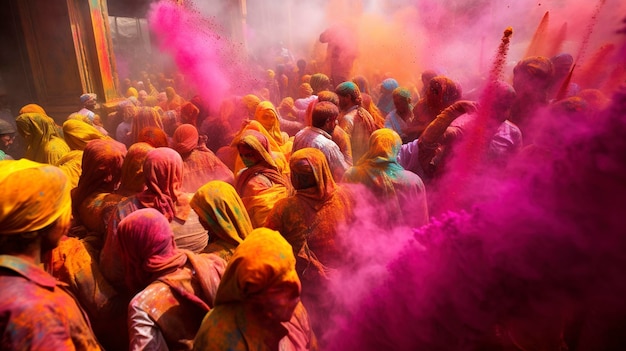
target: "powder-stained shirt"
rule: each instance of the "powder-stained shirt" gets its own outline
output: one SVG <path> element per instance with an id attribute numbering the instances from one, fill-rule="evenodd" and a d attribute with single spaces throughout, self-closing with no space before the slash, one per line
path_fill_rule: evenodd
<path id="1" fill-rule="evenodd" d="M 350 166 L 346 161 L 344 156 L 341 152 L 338 145 L 334 142 L 329 134 L 323 130 L 315 127 L 307 127 L 296 134 L 294 141 L 293 152 L 297 151 L 304 148 L 309 147 L 315 148 L 321 151 L 325 155 L 332 174 L 335 181 L 340 181 L 344 173 Z"/>
<path id="2" fill-rule="evenodd" d="M 0 301 L 0 349 L 5 350 L 100 350 L 101 348 L 94 336 L 86 316 L 72 296 L 67 292 L 65 284 L 57 282 L 52 276 L 36 266 L 18 257 L 6 255 L 0 255 L 0 290 L 2 297 Z"/>

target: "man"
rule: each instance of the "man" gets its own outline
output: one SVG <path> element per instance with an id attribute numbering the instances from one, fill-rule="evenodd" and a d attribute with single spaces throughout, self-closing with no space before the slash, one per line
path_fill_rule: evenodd
<path id="1" fill-rule="evenodd" d="M 343 175 L 350 165 L 346 161 L 337 144 L 333 141 L 331 136 L 336 126 L 339 113 L 338 107 L 331 102 L 323 101 L 316 104 L 313 109 L 312 116 L 312 126 L 307 127 L 296 134 L 294 141 L 293 152 L 308 147 L 319 149 L 325 155 L 335 181 L 340 181 Z"/>
<path id="2" fill-rule="evenodd" d="M 88 93 L 80 95 L 80 101 L 83 106 L 77 113 L 85 116 L 89 118 L 93 122 L 95 115 L 95 111 L 97 103 L 97 95 L 92 93 Z"/>
<path id="3" fill-rule="evenodd" d="M 361 94 L 357 85 L 352 82 L 348 81 L 340 84 L 336 87 L 335 92 L 338 96 L 339 100 L 340 115 L 338 119 L 339 126 L 347 132 L 351 139 L 352 155 L 354 162 L 358 162 L 359 158 L 366 153 L 369 147 L 369 140 L 370 136 L 376 129 L 374 120 L 370 113 L 361 106 L 362 102 Z"/>
<path id="4" fill-rule="evenodd" d="M 97 95 L 92 93 L 87 93 L 80 96 L 80 101 L 83 105 L 83 108 L 76 113 L 88 117 L 92 123 L 94 127 L 104 135 L 108 135 L 108 131 L 104 127 L 103 122 L 100 116 L 95 113 L 97 104 Z"/>
<path id="5" fill-rule="evenodd" d="M 101 350 L 92 332 L 87 317 L 74 298 L 67 290 L 67 285 L 59 282 L 39 267 L 43 256 L 56 247 L 61 237 L 69 231 L 71 212 L 70 186 L 66 176 L 59 168 L 34 162 L 26 159 L 0 161 L 0 195 L 3 199 L 0 208 L 0 308 L 0 350 Z"/>
<path id="6" fill-rule="evenodd" d="M 414 125 L 413 107 L 411 104 L 411 94 L 409 90 L 405 88 L 399 87 L 392 92 L 393 103 L 395 108 L 385 117 L 385 127 L 393 130 L 399 134 L 403 143 L 406 143 L 414 140 L 418 137 L 417 129 Z"/>
<path id="7" fill-rule="evenodd" d="M 13 158 L 11 155 L 7 154 L 15 138 L 15 134 L 16 130 L 14 126 L 10 123 L 4 120 L 0 119 L 0 160 L 12 160 Z"/>

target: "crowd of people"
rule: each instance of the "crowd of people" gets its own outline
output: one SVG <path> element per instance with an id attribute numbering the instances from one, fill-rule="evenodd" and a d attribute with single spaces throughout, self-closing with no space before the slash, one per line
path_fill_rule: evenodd
<path id="1" fill-rule="evenodd" d="M 518 59 L 511 82 L 498 79 L 465 89 L 453 78 L 432 70 L 423 71 L 421 92 L 398 83 L 391 73 L 374 82 L 340 67 L 329 73 L 308 71 L 304 58 L 288 71 L 283 63 L 266 71 L 263 87 L 224 99 L 220 106 L 208 106 L 201 96 L 195 95 L 183 76 L 142 72 L 123 81 L 116 110 L 110 113 L 98 108 L 98 96 L 89 92 L 77 98 L 77 110 L 60 124 L 37 104 L 24 105 L 10 121 L 0 120 L 0 274 L 0 349 L 154 350 L 328 350 L 332 339 L 329 318 L 346 311 L 328 291 L 336 271 L 348 264 L 341 240 L 364 220 L 356 209 L 370 206 L 384 246 L 385 232 L 397 228 L 427 228 L 431 220 L 448 211 L 469 210 L 491 195 L 479 183 L 485 176 L 508 177 L 519 160 L 549 164 L 566 144 L 563 130 L 605 119 L 610 108 L 625 102 L 558 73 L 572 70 L 571 54 L 553 57 L 533 56 Z M 563 350 L 568 340 L 522 348 L 531 337 L 512 324 L 475 342 L 489 350 L 541 350 Z M 462 90 L 479 88 L 484 94 L 468 100 Z M 16 136 L 24 150 L 12 148 Z M 559 123 L 547 119 L 558 114 Z"/>

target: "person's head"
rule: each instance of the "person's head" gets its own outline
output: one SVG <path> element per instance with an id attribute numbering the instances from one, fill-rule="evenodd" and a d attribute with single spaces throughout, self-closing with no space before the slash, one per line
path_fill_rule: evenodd
<path id="1" fill-rule="evenodd" d="M 330 134 L 332 133 L 337 123 L 337 118 L 339 114 L 339 110 L 337 106 L 331 102 L 326 101 L 322 101 L 315 104 L 312 113 L 312 126 L 323 130 Z"/>
<path id="2" fill-rule="evenodd" d="M 87 93 L 80 96 L 80 101 L 84 107 L 90 110 L 91 110 L 95 109 L 97 102 L 97 95 L 92 93 Z"/>
<path id="3" fill-rule="evenodd" d="M 177 151 L 180 155 L 184 157 L 197 147 L 199 139 L 199 134 L 196 127 L 190 124 L 181 124 L 175 131 L 173 135 L 172 142 L 172 148 Z"/>
<path id="4" fill-rule="evenodd" d="M 513 87 L 519 96 L 526 99 L 546 100 L 546 92 L 553 80 L 554 72 L 554 65 L 548 58 L 541 56 L 532 56 L 524 59 L 518 62 L 513 71 Z M 531 103 L 534 101 L 527 101 Z"/>
<path id="5" fill-rule="evenodd" d="M 369 85 L 368 81 L 367 80 L 364 76 L 359 76 L 352 77 L 352 82 L 354 82 L 359 88 L 362 93 L 366 94 L 370 94 Z"/>
<path id="6" fill-rule="evenodd" d="M 145 188 L 145 177 L 143 173 L 143 165 L 148 153 L 155 148 L 150 145 L 151 144 L 140 142 L 132 144 L 129 148 L 122 164 L 120 183 L 118 192 L 124 195 L 131 195 L 143 191 Z"/>
<path id="7" fill-rule="evenodd" d="M 403 114 L 411 110 L 411 92 L 407 88 L 399 87 L 393 90 L 392 95 L 394 106 L 396 110 L 399 114 Z"/>
<path id="8" fill-rule="evenodd" d="M 400 86 L 399 85 L 397 81 L 395 79 L 391 78 L 387 78 L 382 81 L 380 87 L 380 91 L 381 95 L 391 95 L 394 89 L 395 89 Z"/>
<path id="9" fill-rule="evenodd" d="M 237 148 L 242 161 L 246 167 L 251 167 L 260 163 L 265 163 L 275 168 L 276 166 L 270 152 L 269 141 L 267 137 L 258 131 L 248 130 L 240 137 L 237 143 Z"/>
<path id="10" fill-rule="evenodd" d="M 0 209 L 0 254 L 16 255 L 21 254 L 31 254 L 34 248 L 39 245 L 39 255 L 55 247 L 62 236 L 69 230 L 71 215 L 70 182 L 62 170 L 54 166 L 38 163 L 25 159 L 0 161 L 0 195 L 2 202 Z"/>
<path id="11" fill-rule="evenodd" d="M 256 109 L 261 101 L 260 98 L 253 94 L 249 94 L 244 96 L 243 95 L 242 102 L 245 106 L 248 112 L 248 118 L 253 118 L 256 111 Z"/>
<path id="12" fill-rule="evenodd" d="M 449 78 L 444 76 L 436 76 L 429 81 L 428 88 L 425 93 L 425 98 L 427 105 L 436 110 L 442 110 L 461 98 L 462 92 L 460 85 Z"/>
<path id="13" fill-rule="evenodd" d="M 506 120 L 510 117 L 510 112 L 516 98 L 516 93 L 512 86 L 505 82 L 500 81 L 489 83 L 486 89 L 485 94 L 488 100 L 484 102 L 490 105 L 482 107 L 488 109 L 487 112 L 490 120 L 498 125 Z"/>
<path id="14" fill-rule="evenodd" d="M 355 83 L 349 81 L 341 83 L 336 87 L 335 92 L 338 96 L 339 100 L 339 107 L 342 111 L 355 105 L 360 106 L 362 102 L 362 99 L 360 91 L 358 87 Z"/>
<path id="15" fill-rule="evenodd" d="M 0 150 L 7 151 L 13 142 L 15 138 L 16 129 L 12 124 L 4 120 L 0 119 Z"/>
<path id="16" fill-rule="evenodd" d="M 402 144 L 402 141 L 399 135 L 394 130 L 386 128 L 381 128 L 372 133 L 369 140 L 369 151 L 358 161 L 378 159 L 389 161 L 396 161 Z"/>
<path id="17" fill-rule="evenodd" d="M 215 306 L 231 303 L 239 303 L 244 305 L 253 313 L 273 324 L 290 320 L 296 307 L 300 300 L 301 284 L 295 269 L 295 258 L 291 245 L 276 231 L 261 227 L 253 230 L 236 249 L 226 268 L 216 294 Z"/>
<path id="18" fill-rule="evenodd" d="M 144 162 L 143 169 L 147 189 L 142 193 L 138 194 L 138 199 L 147 198 L 146 202 L 152 203 L 152 207 L 158 210 L 165 215 L 168 220 L 172 220 L 175 214 L 175 210 L 174 206 L 182 192 L 183 170 L 183 162 L 181 157 L 177 152 L 170 148 L 166 147 L 159 147 L 149 151 Z"/>
<path id="19" fill-rule="evenodd" d="M 313 90 L 309 83 L 303 83 L 299 86 L 298 93 L 298 97 L 301 98 L 307 98 L 311 96 L 313 92 Z"/>
<path id="20" fill-rule="evenodd" d="M 117 107 L 117 113 L 119 113 L 122 118 L 123 121 L 129 123 L 131 122 L 134 116 L 136 107 L 131 102 L 127 100 L 122 100 Z"/>
<path id="21" fill-rule="evenodd" d="M 136 292 L 144 288 L 162 275 L 175 268 L 181 267 L 186 261 L 186 256 L 177 250 L 172 229 L 167 219 L 157 210 L 150 208 L 142 208 L 131 213 L 121 220 L 117 229 L 121 254 L 120 258 L 125 268 L 127 286 L 131 292 Z M 170 261 L 169 265 L 162 264 Z"/>
<path id="22" fill-rule="evenodd" d="M 110 138 L 104 135 L 93 126 L 81 120 L 73 119 L 68 119 L 63 124 L 63 135 L 66 142 L 72 150 L 84 150 L 89 141 L 99 139 L 108 139 Z"/>
<path id="23" fill-rule="evenodd" d="M 314 95 L 318 95 L 318 93 L 322 91 L 329 90 L 330 88 L 330 81 L 329 77 L 322 73 L 316 73 L 311 76 L 309 83 L 311 86 Z"/>
<path id="24" fill-rule="evenodd" d="M 207 183 L 198 189 L 190 201 L 191 208 L 196 212 L 203 227 L 209 231 L 209 240 L 221 239 L 232 245 L 239 245 L 253 229 L 248 213 L 240 197 L 237 193 L 233 186 L 223 181 L 215 180 Z"/>
<path id="25" fill-rule="evenodd" d="M 304 148 L 294 152 L 290 159 L 291 180 L 293 186 L 296 191 L 298 196 L 319 200 L 323 200 L 332 194 L 336 187 L 336 184 L 331 172 L 325 155 L 319 149 L 311 148 Z"/>
<path id="26" fill-rule="evenodd" d="M 175 90 L 173 87 L 169 86 L 170 87 L 166 87 L 165 91 L 165 95 L 166 95 L 168 101 L 172 100 L 177 95 Z"/>
<path id="27" fill-rule="evenodd" d="M 88 142 L 84 148 L 81 167 L 82 173 L 79 179 L 78 184 L 72 195 L 73 205 L 76 210 L 88 196 L 96 192 L 105 193 L 113 192 L 117 187 L 120 181 L 122 169 L 122 165 L 127 152 L 125 145 L 112 139 L 96 139 Z"/>
<path id="28" fill-rule="evenodd" d="M 320 102 L 327 101 L 332 103 L 337 106 L 339 106 L 339 99 L 337 94 L 331 91 L 323 91 L 318 94 L 318 102 Z"/>
<path id="29" fill-rule="evenodd" d="M 145 142 L 151 145 L 156 148 L 159 147 L 168 147 L 169 145 L 167 135 L 164 130 L 158 127 L 152 126 L 145 126 L 140 132 L 136 141 L 137 142 Z"/>
<path id="30" fill-rule="evenodd" d="M 278 113 L 274 105 L 269 101 L 263 101 L 258 104 L 254 115 L 254 119 L 263 125 L 264 128 L 269 131 L 276 127 L 278 124 Z"/>

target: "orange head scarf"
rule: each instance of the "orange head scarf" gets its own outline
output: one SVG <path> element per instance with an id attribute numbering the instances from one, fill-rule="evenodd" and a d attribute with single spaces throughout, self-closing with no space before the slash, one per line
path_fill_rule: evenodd
<path id="1" fill-rule="evenodd" d="M 98 192 L 110 193 L 114 191 L 120 180 L 123 161 L 127 151 L 125 145 L 112 139 L 103 140 L 97 139 L 89 142 L 85 148 L 82 161 L 82 173 L 77 186 L 72 195 L 73 206 L 76 210 L 89 195 Z"/>
<path id="2" fill-rule="evenodd" d="M 230 244 L 237 246 L 246 238 L 253 228 L 247 211 L 241 199 L 233 187 L 229 184 L 223 181 L 216 180 L 207 183 L 198 189 L 191 200 L 190 205 L 200 218 L 203 218 L 209 226 L 209 236 L 214 235 Z"/>
<path id="3" fill-rule="evenodd" d="M 295 196 L 299 197 L 312 207 L 317 210 L 334 192 L 337 186 L 332 176 L 326 157 L 320 150 L 313 148 L 304 148 L 297 151 L 292 155 L 290 160 L 291 178 L 292 184 L 296 192 Z M 314 187 L 304 187 L 301 183 L 301 179 L 310 179 L 312 177 L 315 181 Z"/>
<path id="4" fill-rule="evenodd" d="M 143 173 L 143 165 L 148 153 L 155 148 L 150 145 L 151 144 L 139 142 L 131 145 L 123 161 L 121 174 L 120 185 L 118 192 L 123 195 L 133 195 L 144 190 L 145 188 L 145 177 Z"/>
<path id="5" fill-rule="evenodd" d="M 237 248 L 227 266 L 217 291 L 215 305 L 237 302 L 243 302 L 252 300 L 274 287 L 280 286 L 286 289 L 292 289 L 299 295 L 301 287 L 300 281 L 295 270 L 295 259 L 291 245 L 276 231 L 265 228 L 257 228 L 251 232 Z"/>
<path id="6" fill-rule="evenodd" d="M 11 235 L 36 231 L 46 227 L 59 219 L 69 222 L 71 213 L 70 185 L 65 174 L 58 167 L 42 164 L 25 159 L 0 161 L 0 205 L 0 235 Z"/>

